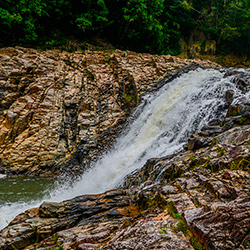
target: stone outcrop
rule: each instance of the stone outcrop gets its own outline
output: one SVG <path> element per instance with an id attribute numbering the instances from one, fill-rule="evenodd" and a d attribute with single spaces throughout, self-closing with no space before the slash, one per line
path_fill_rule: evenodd
<path id="1" fill-rule="evenodd" d="M 142 169 L 136 171 L 128 176 L 120 188 L 97 195 L 86 195 L 77 197 L 71 200 L 58 203 L 44 202 L 40 207 L 29 210 L 19 215 L 4 229 L 0 233 L 0 249 L 6 250 L 15 248 L 28 250 L 37 249 L 43 250 L 48 249 L 155 249 L 203 249 L 214 250 L 231 249 L 235 250 L 250 249 L 250 150 L 249 146 L 250 138 L 250 126 L 248 121 L 249 111 L 249 100 L 244 100 L 233 106 L 229 104 L 227 116 L 218 123 L 214 122 L 190 138 L 188 144 L 182 152 L 168 157 L 149 159 Z M 248 86 L 248 78 L 244 78 L 246 86 Z M 237 72 L 234 83 L 239 76 Z"/>
<path id="2" fill-rule="evenodd" d="M 42 51 L 18 47 L 14 48 L 5 48 L 0 50 L 0 173 L 15 174 L 54 176 L 59 175 L 63 172 L 78 172 L 86 167 L 90 160 L 94 160 L 100 152 L 110 145 L 120 129 L 121 125 L 127 116 L 138 103 L 141 95 L 163 78 L 170 78 L 190 64 L 194 63 L 203 67 L 220 67 L 214 63 L 197 60 L 187 60 L 169 56 L 157 56 L 119 51 L 103 51 L 97 52 L 87 51 L 83 53 L 79 52 L 72 53 L 56 51 Z"/>
<path id="3" fill-rule="evenodd" d="M 30 210 L 18 216 L 7 228 L 3 230 L 0 239 L 0 245 L 1 249 L 13 249 L 13 245 L 18 249 L 53 249 L 59 246 L 63 249 L 96 249 L 100 248 L 107 249 L 151 249 L 169 247 L 174 247 L 170 249 L 193 249 L 189 242 L 181 232 L 178 236 L 170 230 L 167 235 L 162 230 L 176 221 L 160 208 L 158 215 L 150 215 L 145 219 L 134 220 L 137 218 L 142 218 L 141 208 L 127 191 L 117 190 L 113 190 L 100 195 L 86 196 L 81 196 L 71 200 L 60 203 L 44 203 L 37 209 Z M 168 222 L 163 219 L 168 217 Z"/>

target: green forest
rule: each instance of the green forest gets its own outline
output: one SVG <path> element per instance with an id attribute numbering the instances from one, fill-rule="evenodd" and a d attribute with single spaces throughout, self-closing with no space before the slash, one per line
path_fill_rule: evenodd
<path id="1" fill-rule="evenodd" d="M 67 40 L 74 39 L 84 42 L 101 39 L 107 43 L 111 44 L 116 48 L 127 49 L 139 52 L 147 52 L 157 54 L 168 54 L 177 55 L 181 51 L 180 38 L 187 38 L 193 30 L 198 30 L 205 35 L 204 43 L 207 39 L 216 41 L 217 53 L 232 53 L 240 55 L 248 55 L 250 42 L 250 0 L 160 0 L 71 0 L 2 0 L 0 4 L 0 38 L 1 46 L 8 46 L 21 45 L 39 47 L 55 47 L 62 46 Z"/>

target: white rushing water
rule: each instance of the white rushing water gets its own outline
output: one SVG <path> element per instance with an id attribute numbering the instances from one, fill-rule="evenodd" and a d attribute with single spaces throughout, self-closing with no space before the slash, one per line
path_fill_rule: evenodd
<path id="1" fill-rule="evenodd" d="M 174 153 L 180 151 L 190 135 L 194 132 L 200 129 L 210 121 L 216 117 L 216 111 L 219 105 L 225 105 L 225 90 L 234 90 L 234 97 L 240 97 L 241 93 L 236 89 L 234 84 L 229 81 L 231 77 L 223 78 L 224 73 L 212 69 L 206 70 L 198 69 L 185 74 L 162 87 L 156 94 L 144 96 L 144 101 L 147 103 L 138 107 L 140 113 L 133 121 L 124 133 L 117 141 L 113 149 L 103 156 L 94 166 L 84 173 L 80 179 L 72 186 L 65 185 L 51 192 L 50 197 L 43 197 L 38 200 L 30 202 L 17 202 L 10 204 L 0 206 L 0 228 L 2 228 L 19 213 L 32 207 L 39 206 L 43 200 L 58 201 L 72 198 L 79 195 L 97 193 L 105 191 L 113 188 L 120 184 L 125 176 L 136 169 L 141 168 L 149 158 L 166 156 Z"/>

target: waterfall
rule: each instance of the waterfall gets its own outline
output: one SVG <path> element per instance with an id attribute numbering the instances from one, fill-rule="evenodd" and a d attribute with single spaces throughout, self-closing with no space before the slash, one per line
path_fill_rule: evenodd
<path id="1" fill-rule="evenodd" d="M 224 73 L 220 71 L 212 69 L 198 69 L 185 74 L 165 85 L 154 94 L 149 94 L 144 96 L 142 101 L 143 105 L 139 105 L 136 111 L 137 115 L 119 138 L 110 151 L 105 154 L 72 185 L 65 184 L 50 192 L 50 194 L 35 201 L 25 202 L 20 201 L 9 204 L 0 205 L 0 228 L 2 228 L 19 213 L 34 206 L 39 206 L 44 200 L 59 201 L 72 198 L 79 195 L 99 193 L 114 188 L 120 184 L 125 176 L 133 171 L 142 167 L 149 158 L 167 156 L 178 152 L 182 150 L 184 145 L 191 134 L 199 130 L 210 121 L 225 116 L 225 94 L 226 90 L 233 90 L 235 101 L 242 96 L 242 92 L 236 88 L 235 84 L 230 81 L 233 76 L 223 77 Z"/>

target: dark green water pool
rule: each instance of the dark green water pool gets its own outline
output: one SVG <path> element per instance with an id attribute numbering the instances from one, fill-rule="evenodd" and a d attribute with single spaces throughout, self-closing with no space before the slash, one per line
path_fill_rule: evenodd
<path id="1" fill-rule="evenodd" d="M 29 178 L 15 177 L 11 178 L 7 177 L 9 178 L 4 178 L 0 179 L 0 205 L 1 205 L 18 202 L 26 202 L 39 199 L 49 194 L 49 192 L 53 189 L 55 185 L 54 181 L 50 179 L 38 178 Z"/>

